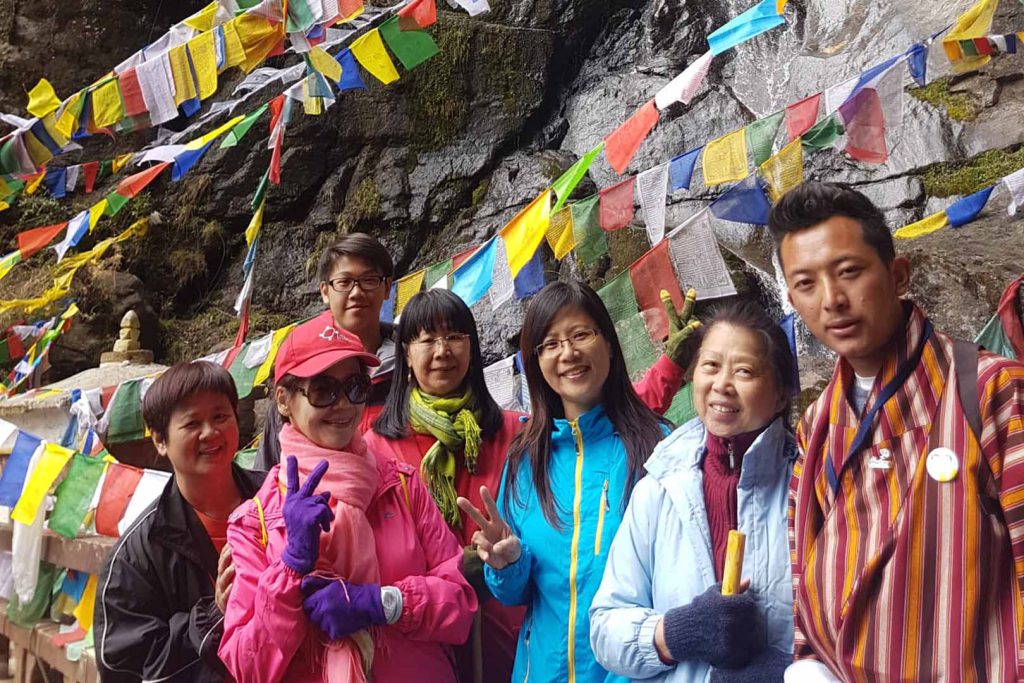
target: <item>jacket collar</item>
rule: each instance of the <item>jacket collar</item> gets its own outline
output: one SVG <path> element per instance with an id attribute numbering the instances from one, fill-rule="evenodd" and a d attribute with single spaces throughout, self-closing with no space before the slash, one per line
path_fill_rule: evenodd
<path id="1" fill-rule="evenodd" d="M 578 418 L 575 423 L 582 437 L 589 440 L 600 439 L 615 434 L 615 429 L 602 404 L 598 404 Z M 552 444 L 570 443 L 575 447 L 575 437 L 573 433 L 573 423 L 565 419 L 555 419 L 552 435 Z"/>
<path id="2" fill-rule="evenodd" d="M 149 534 L 149 541 L 163 546 L 186 557 L 213 575 L 216 575 L 218 559 L 217 553 L 204 528 L 190 504 L 184 498 L 177 484 L 176 477 L 173 477 L 159 499 Z M 245 470 L 232 462 L 232 475 L 243 501 L 253 497 L 258 491 L 266 476 L 265 472 Z"/>

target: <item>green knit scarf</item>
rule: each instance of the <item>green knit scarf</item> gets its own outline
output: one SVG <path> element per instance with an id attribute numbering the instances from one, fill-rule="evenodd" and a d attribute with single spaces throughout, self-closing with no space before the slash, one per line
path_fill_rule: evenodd
<path id="1" fill-rule="evenodd" d="M 478 413 L 474 413 L 475 401 L 471 388 L 467 387 L 462 397 L 438 398 L 425 394 L 415 387 L 411 389 L 409 407 L 410 423 L 416 433 L 434 436 L 436 440 L 421 461 L 421 475 L 450 528 L 459 528 L 461 524 L 455 487 L 456 453 L 463 450 L 466 467 L 471 474 L 476 473 L 481 440 L 481 430 L 478 423 Z"/>

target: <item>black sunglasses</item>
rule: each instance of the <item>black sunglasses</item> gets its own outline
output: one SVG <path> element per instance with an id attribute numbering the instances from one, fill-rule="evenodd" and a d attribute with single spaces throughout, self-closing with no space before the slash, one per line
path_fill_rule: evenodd
<path id="1" fill-rule="evenodd" d="M 311 406 L 318 408 L 325 408 L 333 406 L 338 403 L 343 394 L 351 404 L 364 404 L 368 399 L 371 387 L 370 378 L 364 374 L 355 374 L 343 381 L 337 379 L 329 375 L 317 375 L 310 379 L 307 387 L 298 389 L 307 399 Z"/>

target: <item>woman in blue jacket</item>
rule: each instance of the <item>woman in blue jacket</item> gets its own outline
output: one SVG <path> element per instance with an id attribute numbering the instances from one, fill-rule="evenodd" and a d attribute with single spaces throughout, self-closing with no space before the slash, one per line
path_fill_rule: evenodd
<path id="1" fill-rule="evenodd" d="M 556 282 L 537 294 L 526 313 L 520 340 L 534 413 L 511 446 L 500 492 L 501 511 L 486 490 L 480 491 L 487 511 L 482 514 L 462 498 L 459 505 L 481 525 L 473 540 L 485 566 L 485 579 L 493 595 L 504 604 L 528 606 L 527 615 L 518 641 L 513 681 L 588 683 L 615 679 L 596 662 L 590 648 L 588 610 L 602 575 L 610 543 L 620 522 L 634 484 L 643 475 L 643 463 L 669 428 L 638 396 L 629 380 L 614 325 L 599 296 L 585 284 Z"/>
<path id="2" fill-rule="evenodd" d="M 745 302 L 720 309 L 707 324 L 693 372 L 692 384 L 698 416 L 661 442 L 646 465 L 648 475 L 638 483 L 612 546 L 602 582 L 591 607 L 591 642 L 598 661 L 609 670 L 628 678 L 680 683 L 712 681 L 782 681 L 793 650 L 792 584 L 787 526 L 787 499 L 796 447 L 786 419 L 794 389 L 794 362 L 784 333 L 759 306 Z M 749 589 L 737 595 L 723 596 L 720 591 L 729 529 L 738 529 L 747 536 L 742 576 L 749 577 Z"/>

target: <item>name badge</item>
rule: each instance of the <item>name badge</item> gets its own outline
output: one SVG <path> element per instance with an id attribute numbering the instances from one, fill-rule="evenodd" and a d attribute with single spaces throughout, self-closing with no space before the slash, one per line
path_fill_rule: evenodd
<path id="1" fill-rule="evenodd" d="M 959 461 L 957 456 L 951 449 L 944 447 L 940 447 L 933 450 L 927 455 L 926 462 L 926 470 L 930 477 L 936 481 L 944 483 L 949 482 L 956 478 L 959 470 Z"/>
<path id="2" fill-rule="evenodd" d="M 886 448 L 881 448 L 877 456 L 872 456 L 868 461 L 868 465 L 869 469 L 874 469 L 887 470 L 891 468 L 891 451 Z"/>

